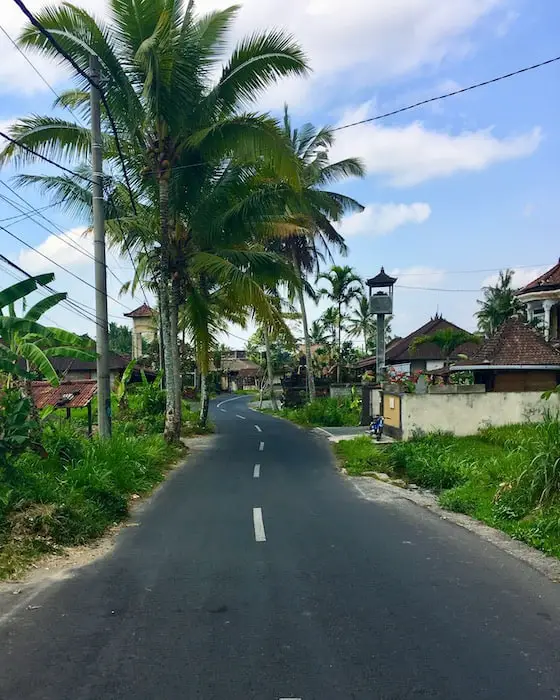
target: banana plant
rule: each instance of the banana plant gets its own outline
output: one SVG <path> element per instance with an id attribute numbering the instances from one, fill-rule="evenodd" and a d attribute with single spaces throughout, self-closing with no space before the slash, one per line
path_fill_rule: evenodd
<path id="1" fill-rule="evenodd" d="M 136 367 L 137 362 L 135 358 L 133 358 L 126 367 L 121 377 L 115 380 L 114 393 L 117 399 L 118 405 L 121 410 L 126 408 L 128 403 L 127 390 L 135 365 Z"/>
<path id="2" fill-rule="evenodd" d="M 52 273 L 29 278 L 0 291 L 0 372 L 7 375 L 7 385 L 12 386 L 19 378 L 28 381 L 34 377 L 33 371 L 40 374 L 53 386 L 57 386 L 61 383 L 50 359 L 56 357 L 66 357 L 94 362 L 96 355 L 91 340 L 56 327 L 48 327 L 38 322 L 46 312 L 67 298 L 65 293 L 54 293 L 43 299 L 24 312 L 22 317 L 17 315 L 15 307 L 16 302 L 21 301 L 32 292 L 51 283 L 55 277 Z"/>

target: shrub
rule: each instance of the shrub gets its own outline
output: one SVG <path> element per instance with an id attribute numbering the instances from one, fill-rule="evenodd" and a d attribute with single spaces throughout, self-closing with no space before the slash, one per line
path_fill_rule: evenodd
<path id="1" fill-rule="evenodd" d="M 390 453 L 395 469 L 404 473 L 412 481 L 422 486 L 438 491 L 455 487 L 464 482 L 467 477 L 468 470 L 472 463 L 467 457 L 459 457 L 453 450 L 452 437 L 440 434 L 433 434 L 412 441 L 392 444 Z"/>
<path id="2" fill-rule="evenodd" d="M 62 420 L 47 423 L 44 427 L 42 437 L 42 445 L 47 455 L 59 459 L 63 464 L 80 459 L 83 455 L 86 442 L 83 436 L 70 421 Z"/>
<path id="3" fill-rule="evenodd" d="M 362 436 L 349 440 L 344 440 L 335 444 L 335 451 L 338 456 L 350 475 L 360 475 L 367 471 L 392 472 L 392 467 L 390 457 L 388 451 L 383 447 L 373 444 L 371 437 L 367 436 Z"/>
<path id="4" fill-rule="evenodd" d="M 14 457 L 28 447 L 38 429 L 38 424 L 31 416 L 31 402 L 29 398 L 23 397 L 18 389 L 5 389 L 0 394 L 0 468 L 8 476 L 12 476 L 12 462 Z"/>
<path id="5" fill-rule="evenodd" d="M 360 409 L 351 398 L 320 398 L 306 404 L 298 408 L 290 409 L 286 408 L 281 411 L 282 415 L 290 420 L 299 424 L 309 426 L 328 426 L 332 427 L 343 426 L 357 426 L 360 422 Z"/>

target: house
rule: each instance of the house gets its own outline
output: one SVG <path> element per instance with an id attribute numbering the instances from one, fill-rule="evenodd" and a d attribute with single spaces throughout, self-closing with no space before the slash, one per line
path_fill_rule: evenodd
<path id="1" fill-rule="evenodd" d="M 221 362 L 222 378 L 222 390 L 233 391 L 240 389 L 258 389 L 260 379 L 264 372 L 258 364 L 250 360 L 246 359 L 246 351 L 235 351 L 222 356 Z M 237 357 L 237 353 L 244 356 Z"/>
<path id="2" fill-rule="evenodd" d="M 446 359 L 438 346 L 433 343 L 420 344 L 415 350 L 411 351 L 410 347 L 416 338 L 423 336 L 428 336 L 439 330 L 450 329 L 466 332 L 456 325 L 448 321 L 441 316 L 436 314 L 433 318 L 416 330 L 405 337 L 396 339 L 390 342 L 386 349 L 386 366 L 394 368 L 395 372 L 410 374 L 421 371 L 428 371 L 438 369 L 444 366 Z M 451 360 L 458 360 L 460 355 L 471 356 L 479 347 L 476 343 L 468 342 L 458 347 L 451 356 Z M 363 373 L 367 371 L 375 372 L 376 358 L 373 354 L 354 365 Z"/>
<path id="3" fill-rule="evenodd" d="M 560 353 L 551 343 L 547 342 L 541 333 L 517 317 L 512 317 L 506 321 L 492 337 L 479 346 L 469 359 L 457 363 L 450 368 L 449 372 L 470 371 L 474 372 L 474 384 L 484 384 L 487 392 L 532 392 L 552 389 L 560 383 Z"/>
<path id="4" fill-rule="evenodd" d="M 58 375 L 67 381 L 75 381 L 91 379 L 96 379 L 97 375 L 97 366 L 95 361 L 88 361 L 70 358 L 60 357 L 49 358 Z M 121 376 L 131 360 L 130 356 L 109 352 L 109 364 L 111 383 L 112 385 L 116 378 Z M 157 374 L 153 370 L 136 365 L 132 373 L 130 382 L 137 382 L 141 380 L 141 370 L 143 369 L 148 380 L 153 380 Z"/>
<path id="5" fill-rule="evenodd" d="M 556 343 L 560 342 L 560 259 L 557 264 L 517 292 L 517 298 L 527 307 L 527 315 L 530 322 L 535 319 L 540 321 L 544 332 L 545 338 Z"/>

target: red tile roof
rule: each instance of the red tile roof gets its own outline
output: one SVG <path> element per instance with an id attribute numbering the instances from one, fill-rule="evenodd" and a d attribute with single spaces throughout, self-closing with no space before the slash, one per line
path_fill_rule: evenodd
<path id="1" fill-rule="evenodd" d="M 394 340 L 386 348 L 386 361 L 388 365 L 404 363 L 414 360 L 445 360 L 440 348 L 433 343 L 427 343 L 420 345 L 412 352 L 408 349 L 416 337 L 430 335 L 439 330 L 450 329 L 461 331 L 465 330 L 437 315 L 425 324 L 405 337 Z M 452 359 L 456 359 L 461 354 L 472 356 L 479 346 L 475 343 L 467 342 L 458 347 L 452 355 Z M 360 368 L 374 366 L 376 362 L 375 356 L 370 356 L 360 361 L 356 366 Z"/>
<path id="2" fill-rule="evenodd" d="M 525 294 L 531 292 L 551 290 L 560 288 L 560 258 L 558 263 L 549 270 L 517 292 L 518 295 Z"/>
<path id="3" fill-rule="evenodd" d="M 153 317 L 153 310 L 145 303 L 136 309 L 128 313 L 123 314 L 126 317 L 132 318 Z"/>
<path id="4" fill-rule="evenodd" d="M 460 369 L 465 366 L 486 366 L 490 369 L 494 366 L 557 366 L 560 371 L 560 352 L 547 342 L 540 332 L 516 317 L 511 317 L 499 329 L 496 334 L 482 344 L 470 359 L 455 364 L 452 369 Z"/>
<path id="5" fill-rule="evenodd" d="M 36 381 L 32 382 L 31 389 L 33 399 L 36 406 L 39 410 L 47 406 L 51 406 L 69 408 L 79 408 L 87 406 L 97 391 L 97 382 L 94 380 L 80 380 L 76 381 L 63 382 L 57 387 L 51 386 L 48 382 L 42 381 Z"/>

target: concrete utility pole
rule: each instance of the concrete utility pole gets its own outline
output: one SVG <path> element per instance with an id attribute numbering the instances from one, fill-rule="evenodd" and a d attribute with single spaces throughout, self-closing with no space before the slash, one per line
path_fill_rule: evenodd
<path id="1" fill-rule="evenodd" d="M 108 318 L 104 208 L 101 129 L 100 100 L 99 90 L 92 85 L 90 98 L 92 143 L 92 202 L 94 238 L 96 331 L 97 365 L 98 426 L 100 438 L 110 438 L 112 433 L 111 418 L 111 389 L 110 384 Z M 95 84 L 99 84 L 100 76 L 99 62 L 96 56 L 91 55 L 89 64 L 90 76 Z"/>

